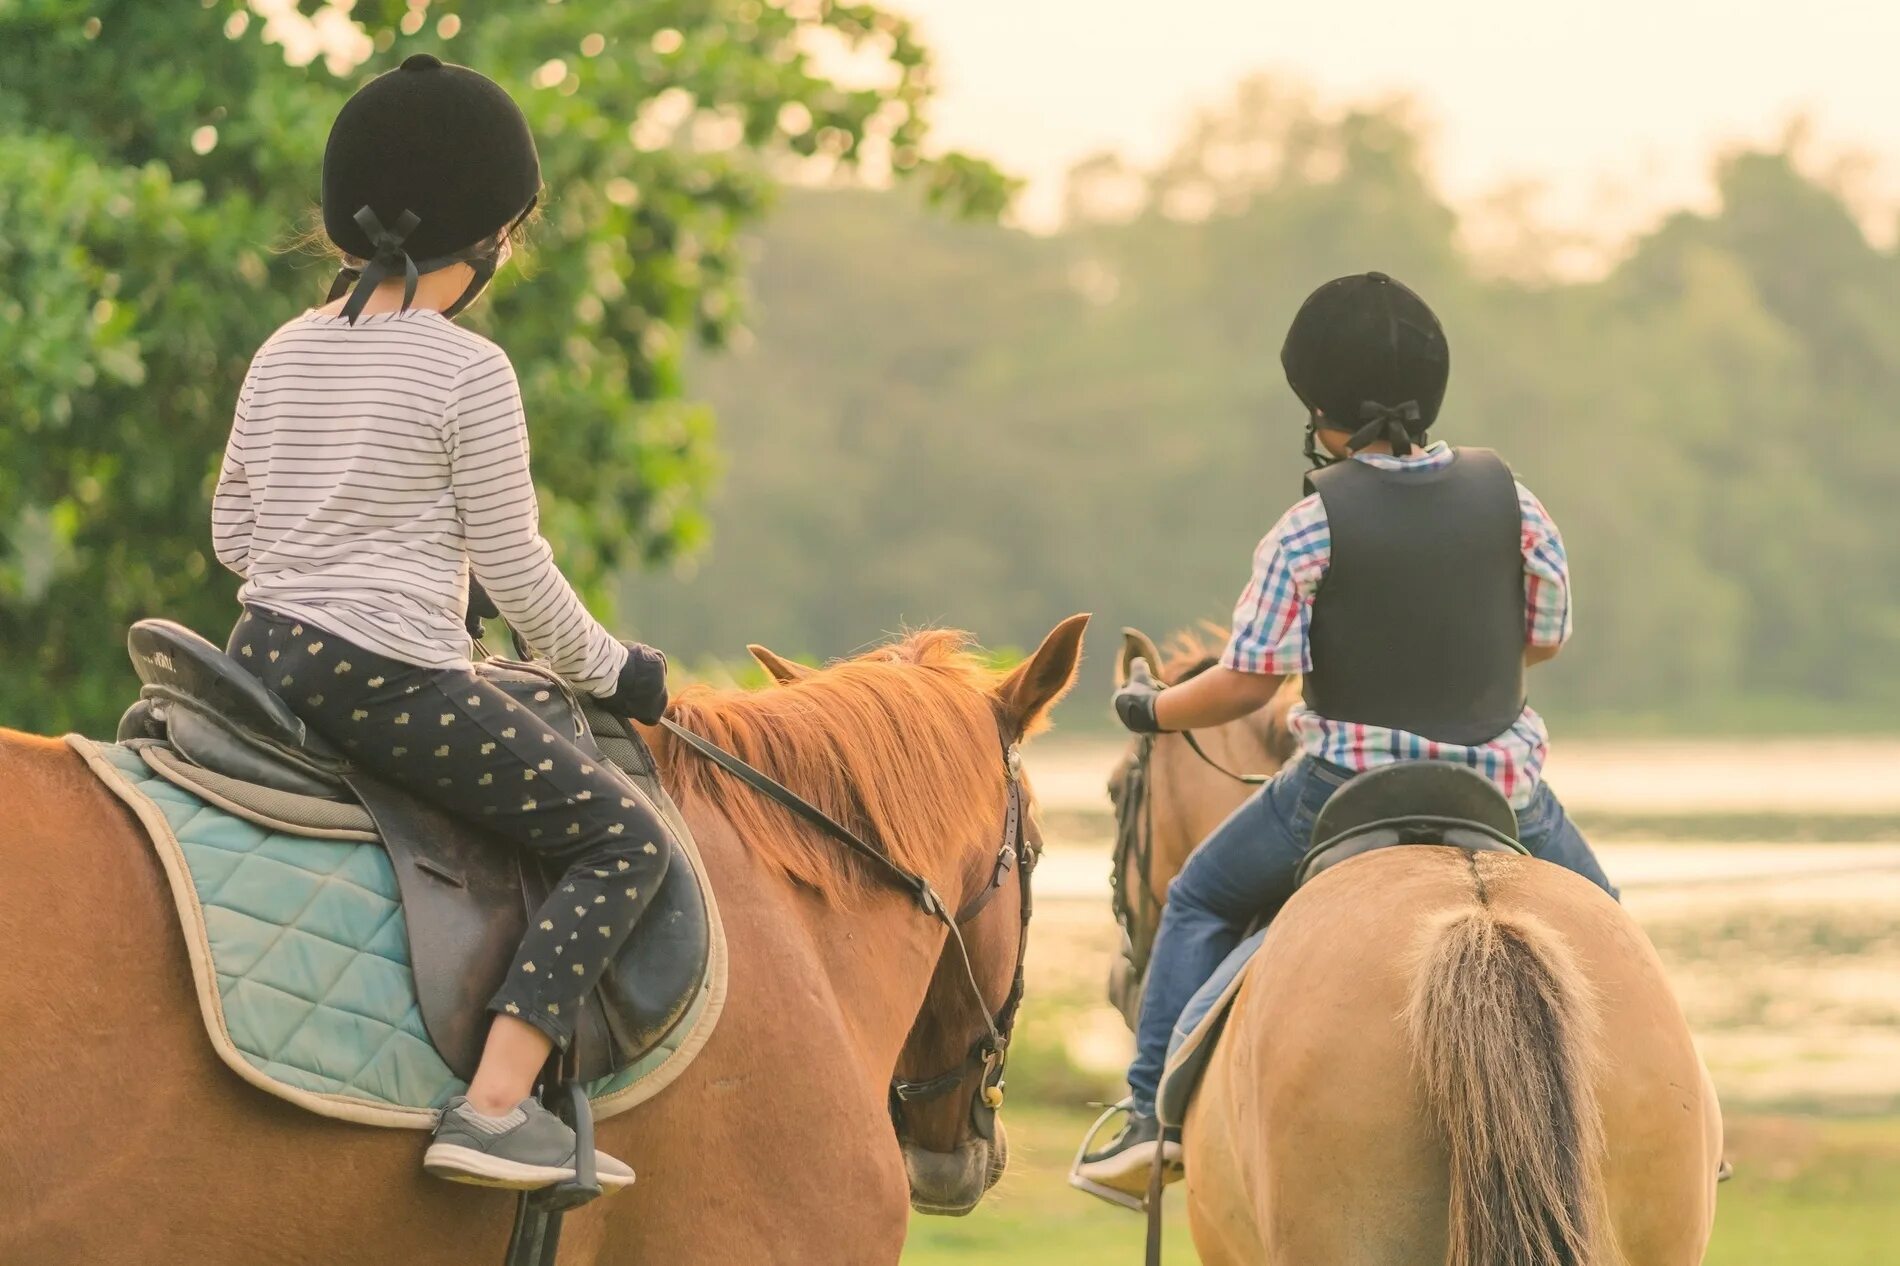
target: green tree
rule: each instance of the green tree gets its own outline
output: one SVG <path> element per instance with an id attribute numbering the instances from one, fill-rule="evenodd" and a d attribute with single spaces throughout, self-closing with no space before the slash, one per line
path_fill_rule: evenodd
<path id="1" fill-rule="evenodd" d="M 688 349 L 725 343 L 744 308 L 742 230 L 769 207 L 777 164 L 878 162 L 963 214 L 994 215 L 1009 186 L 980 160 L 922 155 L 930 60 L 906 21 L 873 5 L 819 0 L 607 0 L 484 6 L 425 0 L 250 7 L 236 0 L 161 5 L 138 0 L 8 0 L 0 6 L 0 579 L 0 718 L 32 729 L 105 728 L 132 693 L 120 646 L 129 619 L 164 613 L 218 637 L 231 618 L 233 582 L 209 558 L 207 497 L 246 361 L 274 326 L 317 300 L 329 272 L 284 248 L 317 201 L 320 148 L 337 107 L 361 80 L 420 50 L 475 65 L 513 90 L 535 126 L 549 189 L 526 280 L 514 269 L 470 318 L 510 348 L 528 401 L 548 529 L 567 567 L 597 599 L 608 568 L 672 557 L 705 539 L 703 498 L 714 471 L 712 413 L 689 397 L 682 371 Z M 871 57 L 884 69 L 871 87 L 841 79 L 827 68 Z"/>
<path id="2" fill-rule="evenodd" d="M 1454 351 L 1441 437 L 1499 448 L 1558 518 L 1572 553 L 1578 636 L 1560 660 L 1532 675 L 1533 699 L 1561 722 L 1585 712 L 1665 726 L 1887 724 L 1900 700 L 1900 552 L 1889 491 L 1900 482 L 1900 256 L 1871 244 L 1837 192 L 1805 173 L 1799 150 L 1737 153 L 1718 164 L 1719 209 L 1672 216 L 1597 280 L 1566 284 L 1500 276 L 1464 247 L 1457 217 L 1428 179 L 1417 131 L 1400 105 L 1334 111 L 1281 85 L 1255 80 L 1189 130 L 1176 152 L 1148 172 L 1098 158 L 1075 173 L 1068 224 L 1053 237 L 946 224 L 901 195 L 800 191 L 761 232 L 755 347 L 696 370 L 728 425 L 729 467 L 713 504 L 720 536 L 679 578 L 628 577 L 626 608 L 642 630 L 682 656 L 731 655 L 748 639 L 808 657 L 846 653 L 869 629 L 948 618 L 1000 643 L 1027 639 L 1069 610 L 1095 610 L 1098 661 L 1124 622 L 1158 631 L 1227 615 L 1257 540 L 1300 492 L 1302 411 L 1285 386 L 1276 353 L 1298 302 L 1320 281 L 1349 271 L 1382 268 L 1419 287 L 1443 316 Z M 1081 691 L 1070 717 L 1105 719 L 1098 690 Z"/>

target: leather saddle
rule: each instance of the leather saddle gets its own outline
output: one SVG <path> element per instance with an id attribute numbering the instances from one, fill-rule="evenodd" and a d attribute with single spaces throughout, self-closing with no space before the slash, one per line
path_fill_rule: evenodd
<path id="1" fill-rule="evenodd" d="M 505 976 L 532 913 L 559 877 L 503 841 L 357 768 L 305 725 L 275 693 L 212 643 L 174 622 L 147 619 L 133 625 L 127 641 L 142 693 L 120 722 L 118 741 L 161 740 L 192 765 L 245 783 L 317 799 L 359 803 L 370 816 L 395 869 L 407 926 L 411 961 L 424 1027 L 450 1069 L 466 1081 L 476 1069 L 487 1028 L 486 1004 Z M 557 675 L 535 663 L 492 659 L 476 663 L 478 673 L 628 779 L 630 793 L 645 797 L 673 830 L 671 863 L 650 905 L 582 1008 L 571 1054 L 583 1083 L 611 1076 L 651 1051 L 682 1021 L 703 981 L 710 947 L 710 917 L 698 874 L 676 841 L 688 837 L 685 823 L 661 785 L 649 750 L 625 722 L 584 706 Z"/>
<path id="2" fill-rule="evenodd" d="M 1296 884 L 1303 884 L 1331 866 L 1378 849 L 1405 844 L 1441 845 L 1477 852 L 1529 853 L 1518 839 L 1516 813 L 1493 782 L 1468 767 L 1441 761 L 1408 761 L 1382 767 L 1356 775 L 1338 788 L 1321 808 L 1314 825 L 1313 844 L 1296 873 Z"/>

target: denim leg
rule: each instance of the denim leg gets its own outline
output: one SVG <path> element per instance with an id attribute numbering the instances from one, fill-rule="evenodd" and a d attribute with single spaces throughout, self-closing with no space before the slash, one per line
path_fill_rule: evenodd
<path id="1" fill-rule="evenodd" d="M 1271 915 L 1292 894 L 1297 866 L 1309 846 L 1314 817 L 1321 805 L 1341 779 L 1307 759 L 1289 766 L 1239 808 L 1196 849 L 1170 887 L 1147 972 L 1137 1030 L 1137 1052 L 1128 1077 L 1136 1112 L 1151 1114 L 1173 1027 L 1187 1004 L 1243 936 L 1246 926 L 1258 915 Z"/>
<path id="2" fill-rule="evenodd" d="M 1620 892 L 1610 881 L 1593 851 L 1547 784 L 1540 783 L 1530 804 L 1518 813 L 1520 839 L 1534 856 L 1569 869 L 1594 883 L 1615 899 L 1620 900 Z"/>

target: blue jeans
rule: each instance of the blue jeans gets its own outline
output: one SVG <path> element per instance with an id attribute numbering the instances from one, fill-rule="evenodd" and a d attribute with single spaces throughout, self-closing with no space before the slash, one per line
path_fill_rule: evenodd
<path id="1" fill-rule="evenodd" d="M 1139 1016 L 1136 1056 L 1127 1076 L 1137 1112 L 1151 1113 L 1173 1028 L 1189 1001 L 1243 937 L 1246 927 L 1258 916 L 1271 918 L 1293 893 L 1295 871 L 1310 845 L 1315 819 L 1324 802 L 1352 775 L 1346 768 L 1305 757 L 1287 767 L 1232 814 L 1197 848 L 1172 884 L 1153 947 Z M 1589 846 L 1547 786 L 1540 784 L 1530 805 L 1518 812 L 1520 839 L 1534 856 L 1570 869 L 1618 896 Z"/>

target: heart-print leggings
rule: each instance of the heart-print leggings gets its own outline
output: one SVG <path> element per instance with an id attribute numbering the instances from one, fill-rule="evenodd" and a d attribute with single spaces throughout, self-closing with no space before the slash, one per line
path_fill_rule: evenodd
<path id="1" fill-rule="evenodd" d="M 566 870 L 532 919 L 515 962 L 488 1009 L 531 1023 L 564 1050 L 571 1039 L 579 1004 L 637 922 L 662 878 L 672 852 L 668 828 L 642 795 L 506 694 L 467 670 L 421 668 L 365 650 L 323 629 L 252 605 L 235 626 L 227 650 L 356 764 Z"/>

